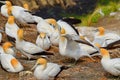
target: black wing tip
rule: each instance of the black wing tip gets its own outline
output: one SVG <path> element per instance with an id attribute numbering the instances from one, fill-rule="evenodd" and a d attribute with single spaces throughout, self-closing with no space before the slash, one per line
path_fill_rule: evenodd
<path id="1" fill-rule="evenodd" d="M 54 52 L 46 51 L 42 51 L 42 52 L 35 53 L 32 55 L 54 55 Z"/>
<path id="2" fill-rule="evenodd" d="M 62 18 L 62 20 L 70 24 L 78 24 L 82 22 L 81 20 L 73 17 L 66 17 Z"/>

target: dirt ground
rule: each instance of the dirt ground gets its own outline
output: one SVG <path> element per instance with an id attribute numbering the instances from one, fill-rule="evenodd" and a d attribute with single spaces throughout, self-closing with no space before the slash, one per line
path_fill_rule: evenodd
<path id="1" fill-rule="evenodd" d="M 98 57 L 92 57 L 97 61 L 92 61 L 92 60 L 86 57 L 84 57 L 79 59 L 76 65 L 66 70 L 64 70 L 60 73 L 56 79 L 57 80 L 120 80 L 120 77 L 117 77 L 113 76 L 105 71 L 104 70 L 101 65 L 100 63 L 100 59 L 102 58 Z M 92 39 L 91 37 L 92 37 L 90 33 L 92 33 L 92 30 L 95 29 L 96 29 L 96 27 L 103 26 L 105 27 L 106 31 L 110 32 L 114 32 L 120 35 L 120 19 L 116 19 L 116 17 L 106 17 L 104 18 L 99 20 L 99 22 L 94 25 L 95 27 L 80 27 L 79 30 L 81 30 L 87 37 Z M 24 73 L 24 71 L 29 70 L 30 70 L 35 63 L 36 60 L 27 60 L 24 58 L 19 57 L 21 56 L 17 56 L 18 60 L 22 63 L 25 69 L 25 70 L 19 73 L 11 73 L 4 71 L 0 66 L 0 80 L 36 80 L 33 75 L 33 74 L 24 75 L 20 75 Z M 61 56 L 58 51 L 58 48 L 56 47 L 51 47 L 50 51 L 54 51 L 55 52 L 54 56 L 49 56 L 48 55 L 49 59 L 48 61 L 57 63 L 62 65 L 66 65 L 66 66 L 71 64 L 75 61 L 74 60 L 66 57 Z M 120 46 L 114 49 L 111 49 L 109 50 L 111 54 L 112 59 L 114 57 L 120 57 Z M 3 27 L 6 21 L 6 18 L 2 17 L 0 20 L 1 24 L 0 22 L 1 29 Z M 27 32 L 25 36 L 29 36 L 37 34 L 35 31 L 34 33 L 35 29 L 32 29 L 33 30 L 33 34 L 32 33 L 28 35 Z M 28 27 L 23 29 L 27 29 L 26 31 L 30 32 L 29 31 L 29 30 Z M 26 39 L 32 42 L 34 42 L 34 40 L 33 40 Z M 5 36 L 3 42 L 7 40 Z M 34 39 L 37 37 L 35 35 L 34 38 L 32 37 Z"/>

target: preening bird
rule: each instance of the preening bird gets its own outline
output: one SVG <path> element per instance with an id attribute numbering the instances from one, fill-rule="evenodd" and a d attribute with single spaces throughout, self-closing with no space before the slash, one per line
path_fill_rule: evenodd
<path id="1" fill-rule="evenodd" d="M 109 52 L 105 49 L 101 48 L 100 51 L 102 55 L 101 63 L 105 71 L 106 71 L 115 76 L 119 76 L 120 74 L 120 58 L 116 58 L 112 59 L 111 60 Z"/>
<path id="2" fill-rule="evenodd" d="M 43 58 L 39 58 L 36 63 L 33 67 L 32 70 L 35 69 L 34 71 L 34 75 L 37 79 L 48 80 L 52 78 L 58 77 L 56 76 L 65 68 L 61 65 L 59 65 L 55 63 L 47 62 L 47 60 Z"/>
<path id="3" fill-rule="evenodd" d="M 98 43 L 102 46 L 100 47 L 110 47 L 117 43 L 120 43 L 120 36 L 114 33 L 105 33 L 105 29 L 103 27 L 99 27 L 98 30 L 100 32 L 96 33 L 95 37 L 94 35 L 94 39 L 93 43 L 96 44 L 94 43 Z"/>
<path id="4" fill-rule="evenodd" d="M 5 42 L 1 48 L 0 47 L 0 52 L 2 49 L 2 53 L 0 54 L 0 58 L 1 64 L 3 68 L 4 69 L 9 72 L 19 72 L 23 70 L 24 68 L 18 60 L 14 57 L 15 53 L 13 47 L 13 45 L 9 42 Z"/>
<path id="5" fill-rule="evenodd" d="M 45 34 L 47 33 L 41 32 L 37 37 L 36 42 L 37 46 L 41 47 L 42 49 L 47 50 L 50 48 L 51 44 L 49 39 L 47 35 Z"/>

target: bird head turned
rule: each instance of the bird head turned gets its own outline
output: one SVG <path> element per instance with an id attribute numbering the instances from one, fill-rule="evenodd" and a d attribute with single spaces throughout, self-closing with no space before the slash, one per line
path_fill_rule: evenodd
<path id="1" fill-rule="evenodd" d="M 47 22 L 55 27 L 57 26 L 57 23 L 55 19 L 51 18 L 47 19 L 46 18 L 46 22 Z"/>
<path id="2" fill-rule="evenodd" d="M 7 8 L 11 7 L 12 5 L 10 1 L 5 1 Z"/>
<path id="3" fill-rule="evenodd" d="M 12 60 L 11 58 L 11 63 L 14 68 L 16 68 L 18 64 L 19 63 L 17 59 L 13 58 Z"/>

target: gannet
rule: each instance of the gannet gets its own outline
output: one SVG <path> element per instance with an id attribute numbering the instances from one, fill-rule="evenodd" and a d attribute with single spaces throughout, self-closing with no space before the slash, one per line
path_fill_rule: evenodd
<path id="1" fill-rule="evenodd" d="M 34 66 L 33 66 L 32 70 L 35 69 L 34 71 L 34 75 L 37 79 L 48 80 L 52 78 L 53 80 L 53 78 L 57 77 L 57 75 L 62 71 L 62 67 L 63 69 L 64 67 L 55 63 L 47 62 L 47 60 L 43 58 L 39 58 Z"/>
<path id="2" fill-rule="evenodd" d="M 96 44 L 94 43 L 98 43 L 102 46 L 100 47 L 110 47 L 114 45 L 116 43 L 120 43 L 120 36 L 114 33 L 105 33 L 105 29 L 103 27 L 99 27 L 98 30 L 100 32 L 96 33 L 96 35 L 94 37 L 93 43 Z"/>
<path id="3" fill-rule="evenodd" d="M 13 56 L 15 53 L 12 47 L 12 44 L 9 42 L 5 42 L 7 43 L 4 43 L 2 47 L 0 48 L 0 52 L 2 49 L 2 53 L 0 54 L 0 58 L 1 64 L 3 68 L 4 69 L 9 72 L 19 72 L 23 70 L 24 68 L 18 60 Z"/>
<path id="4" fill-rule="evenodd" d="M 120 58 L 116 58 L 112 59 L 111 60 L 109 52 L 105 49 L 101 48 L 100 51 L 102 55 L 101 63 L 105 71 L 106 71 L 115 76 L 119 76 L 120 74 Z"/>
<path id="5" fill-rule="evenodd" d="M 31 57 L 30 53 L 31 54 L 36 54 L 41 53 L 41 55 L 43 51 L 45 54 L 47 51 L 44 50 L 40 47 L 33 43 L 23 40 L 23 31 L 24 33 L 23 29 L 19 29 L 17 32 L 16 44 L 16 48 L 20 51 L 30 59 Z M 48 52 L 48 53 L 49 53 L 50 52 Z"/>
<path id="6" fill-rule="evenodd" d="M 50 48 L 51 44 L 51 43 L 47 35 L 45 34 L 47 33 L 42 32 L 37 36 L 36 43 L 39 47 L 40 47 L 45 50 L 48 50 Z"/>

